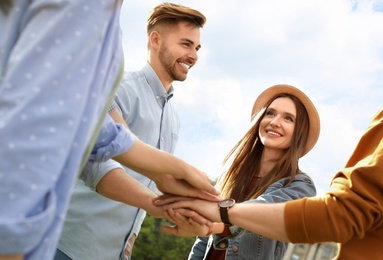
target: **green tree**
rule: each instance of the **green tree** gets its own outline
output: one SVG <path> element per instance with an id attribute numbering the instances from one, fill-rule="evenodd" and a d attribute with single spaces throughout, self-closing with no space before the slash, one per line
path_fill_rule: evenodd
<path id="1" fill-rule="evenodd" d="M 163 219 L 157 219 L 152 217 L 148 215 L 145 219 L 142 226 L 139 234 L 135 243 L 133 250 L 132 258 L 136 260 L 178 260 L 187 259 L 192 246 L 196 238 L 188 238 L 178 237 L 173 235 L 169 235 L 161 232 L 160 227 L 164 225 L 170 225 L 170 223 Z"/>

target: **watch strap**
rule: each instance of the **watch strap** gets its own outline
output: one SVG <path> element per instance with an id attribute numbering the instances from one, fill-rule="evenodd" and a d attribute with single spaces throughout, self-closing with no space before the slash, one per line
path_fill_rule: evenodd
<path id="1" fill-rule="evenodd" d="M 232 224 L 230 222 L 228 215 L 228 207 L 221 207 L 219 208 L 220 212 L 221 221 L 226 225 L 231 226 Z"/>

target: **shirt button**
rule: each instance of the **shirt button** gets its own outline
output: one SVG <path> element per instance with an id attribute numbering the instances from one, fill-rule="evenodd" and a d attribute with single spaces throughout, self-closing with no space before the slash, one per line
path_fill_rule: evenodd
<path id="1" fill-rule="evenodd" d="M 161 138 L 162 142 L 164 139 L 164 137 L 162 135 Z"/>
<path id="2" fill-rule="evenodd" d="M 238 252 L 238 247 L 237 246 L 233 246 L 233 250 L 232 248 L 233 252 L 237 253 L 235 252 Z"/>
<path id="3" fill-rule="evenodd" d="M 225 242 L 221 242 L 220 244 L 219 242 L 219 248 L 223 249 L 226 248 L 226 243 Z"/>

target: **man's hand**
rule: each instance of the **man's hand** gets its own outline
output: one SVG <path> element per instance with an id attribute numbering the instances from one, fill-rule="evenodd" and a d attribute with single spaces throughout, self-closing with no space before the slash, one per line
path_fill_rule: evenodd
<path id="1" fill-rule="evenodd" d="M 216 202 L 220 201 L 221 199 L 218 195 L 212 194 L 202 190 L 196 188 L 184 180 L 181 180 L 177 179 L 170 175 L 163 175 L 161 178 L 157 179 L 156 183 L 157 187 L 161 192 L 165 194 L 170 193 L 174 195 L 176 195 L 188 197 L 193 197 Z"/>
<path id="2" fill-rule="evenodd" d="M 161 151 L 144 143 L 138 139 L 136 139 L 132 147 L 126 152 L 113 158 L 124 165 L 144 175 L 157 183 L 161 183 L 171 178 L 167 175 L 173 176 L 174 179 L 179 180 L 183 180 L 193 187 L 198 190 L 204 191 L 218 197 L 219 193 L 212 185 L 207 175 L 193 166 L 178 158 L 166 152 Z M 171 193 L 175 193 L 169 184 L 167 190 Z M 211 201 L 213 196 L 209 196 Z M 159 185 L 163 187 L 166 185 Z"/>
<path id="3" fill-rule="evenodd" d="M 98 193 L 110 199 L 114 200 L 136 207 L 144 209 L 149 214 L 157 218 L 164 217 L 162 208 L 153 204 L 153 200 L 157 195 L 144 185 L 125 172 L 125 170 L 121 168 L 115 168 L 107 173 L 99 182 L 96 188 Z"/>
<path id="4" fill-rule="evenodd" d="M 162 192 L 186 196 L 192 196 L 205 199 L 207 200 L 216 201 L 220 200 L 219 193 L 212 185 L 207 175 L 195 167 L 169 153 L 159 150 L 144 143 L 137 138 L 131 149 L 123 154 L 114 157 L 115 160 L 128 167 L 142 174 L 151 179 L 155 182 Z M 122 123 L 127 127 L 120 113 L 115 109 L 109 112 L 115 122 Z M 184 191 L 181 189 L 187 189 Z"/>

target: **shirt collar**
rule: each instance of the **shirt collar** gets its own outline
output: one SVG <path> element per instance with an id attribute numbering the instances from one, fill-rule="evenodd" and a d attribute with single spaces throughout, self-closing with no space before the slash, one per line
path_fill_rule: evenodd
<path id="1" fill-rule="evenodd" d="M 148 83 L 153 92 L 158 99 L 167 100 L 167 101 L 173 96 L 174 92 L 174 89 L 172 84 L 170 87 L 168 93 L 166 91 L 160 80 L 155 72 L 149 63 L 148 63 L 143 67 L 142 72 L 143 72 Z"/>

